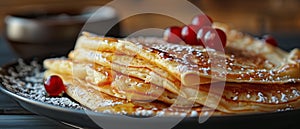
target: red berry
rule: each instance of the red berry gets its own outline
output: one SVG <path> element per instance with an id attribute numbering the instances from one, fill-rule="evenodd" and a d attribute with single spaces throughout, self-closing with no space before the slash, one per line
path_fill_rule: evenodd
<path id="1" fill-rule="evenodd" d="M 199 29 L 199 26 L 193 25 L 186 25 L 188 26 L 184 26 L 182 29 L 181 34 L 182 38 L 186 44 L 195 45 L 199 45 L 199 43 L 197 39 L 197 33 Z"/>
<path id="2" fill-rule="evenodd" d="M 195 25 L 199 26 L 200 27 L 207 26 L 211 26 L 213 21 L 210 17 L 204 14 L 200 14 L 200 15 L 195 16 L 192 21 L 192 24 Z"/>
<path id="3" fill-rule="evenodd" d="M 275 47 L 279 46 L 278 45 L 278 43 L 275 39 L 275 38 L 270 35 L 264 35 L 263 38 L 264 41 L 269 44 Z"/>
<path id="4" fill-rule="evenodd" d="M 45 90 L 46 90 L 49 96 L 54 96 L 52 97 L 58 96 L 62 96 L 63 93 L 66 92 L 66 88 L 62 80 L 59 76 L 55 75 L 51 75 L 53 76 L 48 77 L 44 83 Z"/>
<path id="5" fill-rule="evenodd" d="M 216 28 L 216 30 L 221 41 L 223 47 L 227 46 L 226 45 L 227 38 L 226 34 L 223 30 Z"/>
<path id="6" fill-rule="evenodd" d="M 167 27 L 169 28 L 165 29 L 163 36 L 165 41 L 169 42 L 170 43 L 178 43 L 182 41 L 181 37 L 181 33 L 182 29 L 181 27 L 173 26 L 171 27 Z"/>
<path id="7" fill-rule="evenodd" d="M 225 32 L 219 29 L 215 29 L 211 27 L 207 26 L 205 26 L 200 29 L 197 34 L 197 39 L 201 41 L 202 41 L 206 48 L 207 47 L 212 48 L 216 50 L 222 51 L 226 45 L 226 36 Z"/>

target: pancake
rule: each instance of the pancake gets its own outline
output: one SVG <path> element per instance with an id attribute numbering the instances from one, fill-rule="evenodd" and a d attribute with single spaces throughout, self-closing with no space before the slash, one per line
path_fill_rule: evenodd
<path id="1" fill-rule="evenodd" d="M 224 113 L 232 113 L 261 112 L 282 110 L 298 108 L 300 107 L 300 83 L 272 84 L 259 84 L 261 85 L 250 83 L 226 83 L 224 91 L 221 95 L 213 92 L 209 92 L 210 87 L 213 86 L 218 87 L 218 83 L 212 84 L 204 84 L 199 86 L 201 87 L 185 88 L 181 89 L 187 96 L 183 97 L 187 101 L 176 102 L 178 95 L 166 90 L 164 90 L 158 86 L 154 88 L 150 86 L 150 92 L 149 89 L 149 85 L 145 84 L 137 79 L 131 78 L 127 76 L 112 74 L 111 71 L 100 66 L 96 67 L 92 65 L 80 64 L 74 64 L 71 60 L 63 59 L 48 59 L 44 61 L 44 65 L 48 70 L 45 75 L 49 77 L 49 72 L 57 74 L 61 76 L 73 77 L 73 80 L 80 80 L 84 85 L 114 97 L 117 98 L 135 102 L 136 101 L 151 102 L 157 100 L 167 104 L 173 104 L 179 107 L 187 107 L 193 104 L 194 108 L 198 105 L 212 107 L 215 105 L 209 105 L 217 102 L 219 97 L 221 97 L 220 101 L 215 109 Z M 106 75 L 114 75 L 113 79 Z M 210 98 L 206 98 L 210 93 Z M 61 71 L 56 71 L 58 69 Z"/>
<path id="2" fill-rule="evenodd" d="M 181 94 L 182 96 L 186 96 L 185 94 L 181 93 L 180 92 L 181 84 L 180 80 L 179 80 L 167 72 L 160 68 L 154 65 L 148 63 L 136 57 L 132 57 L 127 55 L 118 55 L 113 53 L 105 52 L 100 52 L 91 50 L 81 49 L 76 49 L 69 54 L 69 58 L 75 61 L 81 62 L 85 62 L 94 63 L 107 67 L 124 74 L 127 75 L 135 77 L 162 87 L 177 94 Z M 201 78 L 201 84 L 207 84 L 211 83 L 212 80 L 208 78 Z"/>
<path id="3" fill-rule="evenodd" d="M 211 112 L 215 115 L 226 114 L 221 112 L 208 108 L 203 109 L 202 106 L 198 106 L 194 105 L 193 107 L 185 107 L 178 104 L 184 104 L 187 100 L 177 103 L 176 104 L 175 100 L 177 96 L 168 92 L 169 91 L 164 91 L 158 99 L 150 100 L 151 96 L 147 95 L 148 101 L 138 99 L 137 101 L 133 98 L 140 98 L 140 96 L 136 96 L 131 99 L 127 98 L 126 95 L 123 99 L 122 94 L 118 95 L 113 91 L 111 85 L 102 85 L 100 86 L 89 83 L 85 80 L 76 76 L 72 75 L 71 71 L 65 71 L 58 73 L 53 71 L 52 68 L 66 68 L 65 64 L 71 66 L 70 68 L 74 67 L 70 61 L 65 59 L 49 59 L 44 62 L 45 66 L 49 69 L 43 74 L 46 78 L 52 75 L 57 75 L 62 78 L 64 83 L 67 87 L 66 93 L 75 100 L 87 108 L 94 111 L 118 114 L 136 115 L 140 115 L 142 113 L 143 116 L 163 115 L 165 116 L 177 114 L 182 114 L 195 116 L 195 114 L 199 114 L 202 112 Z M 115 79 L 119 82 L 123 81 Z M 173 100 L 169 98 L 174 98 Z"/>
<path id="4" fill-rule="evenodd" d="M 270 112 L 296 109 L 300 108 L 300 49 L 295 49 L 288 53 L 263 41 L 232 29 L 226 25 L 219 23 L 214 23 L 213 27 L 223 29 L 227 36 L 227 44 L 223 52 L 201 46 L 194 46 L 183 44 L 174 44 L 165 42 L 163 39 L 154 37 L 138 37 L 123 39 L 100 37 L 91 33 L 85 32 L 78 39 L 74 50 L 70 52 L 68 58 L 45 59 L 44 66 L 47 70 L 44 77 L 54 74 L 61 76 L 67 84 L 77 87 L 91 99 L 91 103 L 73 93 L 71 88 L 67 93 L 78 102 L 92 109 L 100 108 L 102 106 L 95 106 L 93 103 L 97 102 L 98 97 L 92 98 L 104 94 L 110 100 L 114 99 L 120 101 L 125 102 L 124 107 L 136 103 L 148 103 L 154 107 L 157 102 L 158 105 L 171 106 L 187 109 L 199 108 L 199 110 L 206 110 L 213 111 L 214 108 L 220 113 L 230 114 L 235 113 L 264 112 Z M 90 90 L 97 92 L 97 94 L 88 93 Z"/>
<path id="5" fill-rule="evenodd" d="M 79 79 L 75 79 L 71 76 L 59 74 L 51 71 L 46 71 L 45 76 L 47 77 L 51 75 L 57 75 L 61 77 L 67 87 L 67 94 L 84 106 L 89 109 L 98 112 L 110 113 L 115 114 L 123 114 L 137 116 L 166 116 L 170 115 L 174 116 L 176 114 L 183 114 L 189 116 L 196 116 L 202 112 L 213 112 L 213 114 L 218 115 L 225 114 L 218 111 L 211 109 L 202 110 L 202 107 L 187 108 L 187 109 L 174 106 L 171 106 L 168 104 L 157 101 L 149 102 L 129 101 L 115 97 L 99 91 L 89 86 L 83 81 Z"/>
<path id="6" fill-rule="evenodd" d="M 283 51 L 277 48 L 267 44 L 262 41 L 241 33 L 239 33 L 234 30 L 225 30 L 226 34 L 229 37 L 228 44 L 225 49 L 225 53 L 220 52 L 213 49 L 206 49 L 201 46 L 193 46 L 177 44 L 171 44 L 166 42 L 159 38 L 132 38 L 124 40 L 107 40 L 89 33 L 84 33 L 77 41 L 75 49 L 80 48 L 97 51 L 104 52 L 120 53 L 141 58 L 145 61 L 157 66 L 166 71 L 178 79 L 184 85 L 196 85 L 201 83 L 202 78 L 212 78 L 223 81 L 240 83 L 244 82 L 248 83 L 281 84 L 291 82 L 300 82 L 300 72 L 299 55 L 300 51 L 296 49 L 289 53 Z"/>
<path id="7" fill-rule="evenodd" d="M 71 60 L 59 58 L 53 59 L 48 59 L 44 61 L 44 67 L 48 69 L 45 73 L 49 75 L 48 73 L 55 73 L 62 76 L 69 76 L 75 79 L 79 79 L 83 81 L 89 86 L 99 91 L 103 92 L 107 94 L 121 99 L 125 99 L 129 101 L 142 101 L 147 102 L 157 100 L 161 101 L 168 104 L 175 104 L 178 106 L 196 106 L 198 105 L 191 102 L 186 101 L 180 102 L 176 102 L 178 95 L 171 92 L 161 87 L 151 83 L 146 83 L 139 79 L 133 77 L 118 73 L 112 70 L 99 65 L 92 65 L 83 63 L 73 62 Z"/>

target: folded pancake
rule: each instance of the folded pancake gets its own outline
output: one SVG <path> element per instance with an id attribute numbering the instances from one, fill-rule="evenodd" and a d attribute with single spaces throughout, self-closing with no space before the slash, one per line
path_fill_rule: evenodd
<path id="1" fill-rule="evenodd" d="M 119 79 L 123 76 L 116 76 L 113 82 L 110 78 L 112 82 L 108 83 L 103 83 L 107 78 L 102 76 L 104 75 L 95 70 L 99 68 L 92 70 L 88 68 L 89 66 L 82 64 L 75 64 L 69 60 L 60 58 L 53 59 L 48 59 L 44 61 L 44 65 L 48 70 L 43 74 L 46 78 L 52 75 L 58 75 L 63 79 L 64 83 L 67 87 L 67 94 L 80 103 L 90 109 L 96 111 L 101 112 L 122 113 L 126 112 L 126 114 L 133 115 L 139 113 L 139 111 L 149 111 L 154 114 L 149 115 L 154 115 L 162 111 L 164 115 L 171 115 L 175 113 L 183 113 L 187 115 L 191 115 L 196 113 L 199 114 L 204 111 L 208 112 L 212 112 L 216 115 L 225 114 L 208 108 L 203 111 L 202 106 L 193 105 L 193 107 L 184 107 L 180 104 L 185 104 L 187 100 L 180 102 L 175 103 L 177 96 L 167 91 L 163 91 L 163 93 L 160 93 L 159 98 L 151 98 L 158 91 L 159 91 L 156 86 L 155 91 L 151 90 L 151 91 L 148 90 L 146 96 L 140 95 L 146 92 L 140 91 L 141 87 L 145 87 L 144 84 L 132 84 L 130 86 L 123 89 L 123 93 L 119 88 L 129 85 L 124 83 L 132 82 L 135 83 L 136 80 L 131 80 L 134 78 L 126 78 L 126 80 Z M 92 75 L 94 79 L 93 81 L 90 80 L 91 76 Z M 146 98 L 141 100 L 144 96 Z M 90 73 L 94 74 L 86 75 Z M 114 83 L 120 83 L 120 85 Z M 99 82 L 96 84 L 97 80 Z M 100 71 L 103 72 L 103 69 Z"/>
<path id="2" fill-rule="evenodd" d="M 134 77 L 133 77 L 118 73 L 112 70 L 96 64 L 90 64 L 84 63 L 74 62 L 68 59 L 58 58 L 48 59 L 44 61 L 44 67 L 48 69 L 45 73 L 49 72 L 54 73 L 61 75 L 73 77 L 74 79 L 78 79 L 82 80 L 89 86 L 99 91 L 103 92 L 107 94 L 121 99 L 125 99 L 129 101 L 142 101 L 147 102 L 157 100 L 161 101 L 168 104 L 173 104 L 179 106 L 199 106 L 191 102 L 186 101 L 180 102 L 176 102 L 177 95 L 161 87 L 154 84 L 148 83 Z"/>
<path id="3" fill-rule="evenodd" d="M 44 61 L 44 66 L 47 68 L 46 75 L 49 75 L 49 72 L 53 74 L 54 73 L 63 77 L 64 78 L 68 77 L 74 80 L 81 80 L 82 84 L 83 85 L 116 98 L 124 99 L 130 102 L 138 99 L 141 102 L 151 102 L 157 99 L 158 100 L 166 104 L 175 104 L 176 106 L 181 107 L 192 103 L 195 101 L 194 107 L 198 107 L 195 105 L 204 105 L 210 107 L 209 103 L 215 103 L 213 102 L 206 102 L 207 100 L 212 101 L 216 101 L 221 95 L 221 101 L 218 103 L 217 110 L 226 113 L 258 112 L 273 111 L 300 108 L 300 83 L 272 84 L 264 84 L 242 83 L 226 83 L 223 94 L 208 93 L 211 86 L 218 87 L 218 83 L 212 84 L 204 84 L 199 87 L 187 88 L 183 88 L 184 92 L 187 93 L 186 100 L 190 100 L 190 102 L 182 101 L 176 103 L 177 95 L 166 90 L 158 90 L 162 87 L 155 87 L 154 90 L 145 90 L 145 86 L 148 88 L 142 81 L 134 80 L 134 78 L 130 78 L 119 75 L 115 75 L 114 79 L 110 79 L 111 71 L 99 66 L 93 68 L 93 65 L 77 64 L 67 59 L 48 59 Z M 207 98 L 208 94 L 210 94 L 211 98 Z M 127 82 L 131 82 L 130 86 Z M 107 80 L 112 81 L 107 83 Z M 196 90 L 197 95 L 194 94 Z M 73 82 L 69 80 L 68 82 Z"/>
<path id="4" fill-rule="evenodd" d="M 232 29 L 223 24 L 216 23 L 212 26 L 224 30 L 227 36 L 227 45 L 224 52 L 200 46 L 193 46 L 182 44 L 176 44 L 168 43 L 160 38 L 148 37 L 144 37 L 121 39 L 99 37 L 90 33 L 85 32 L 78 39 L 74 50 L 70 52 L 69 57 L 64 59 L 48 59 L 44 61 L 44 65 L 47 70 L 44 75 L 57 74 L 73 87 L 77 86 L 85 92 L 91 91 L 97 91 L 97 94 L 86 93 L 86 95 L 97 96 L 104 94 L 110 100 L 114 99 L 120 101 L 132 104 L 139 103 L 148 103 L 153 106 L 159 102 L 158 106 L 171 106 L 180 107 L 184 109 L 208 107 L 208 111 L 215 108 L 219 112 L 225 113 L 260 112 L 286 110 L 300 108 L 300 49 L 295 49 L 289 53 L 265 43 L 260 40 Z M 67 92 L 71 97 L 91 109 L 100 108 L 80 97 L 72 92 Z M 93 99 L 92 103 L 99 102 Z"/>
<path id="5" fill-rule="evenodd" d="M 91 50 L 83 49 L 76 49 L 69 54 L 69 58 L 75 61 L 81 62 L 85 62 L 94 63 L 110 68 L 123 74 L 138 78 L 145 81 L 162 87 L 174 93 L 179 94 L 182 96 L 187 96 L 182 92 L 180 92 L 181 84 L 180 80 L 179 80 L 167 72 L 160 68 L 156 66 L 146 62 L 139 58 L 126 55 L 122 55 L 106 52 L 100 52 Z M 211 83 L 211 79 L 207 78 L 201 78 L 201 84 L 207 84 Z"/>
<path id="6" fill-rule="evenodd" d="M 229 82 L 237 82 L 273 84 L 279 84 L 291 82 L 300 82 L 300 67 L 299 58 L 300 51 L 296 49 L 289 53 L 287 53 L 262 41 L 236 31 L 229 29 L 221 24 L 215 24 L 215 27 L 223 29 L 228 37 L 227 45 L 225 49 L 225 53 L 206 48 L 206 49 L 201 46 L 193 46 L 177 44 L 170 44 L 158 38 L 130 38 L 125 40 L 109 39 L 99 37 L 89 33 L 84 33 L 77 41 L 75 50 L 80 48 L 102 52 L 121 53 L 132 56 L 138 57 L 145 61 L 157 66 L 177 78 L 184 85 L 196 85 L 201 83 L 202 78 L 212 78 Z"/>
<path id="7" fill-rule="evenodd" d="M 168 104 L 157 101 L 149 102 L 148 103 L 136 101 L 127 101 L 126 99 L 122 99 L 106 94 L 86 85 L 86 82 L 79 79 L 75 79 L 71 76 L 59 74 L 52 71 L 46 71 L 45 77 L 52 75 L 56 75 L 60 76 L 63 80 L 67 87 L 67 94 L 75 100 L 79 102 L 84 106 L 91 110 L 98 112 L 103 112 L 117 114 L 122 114 L 126 113 L 128 115 L 135 115 L 152 116 L 156 115 L 161 116 L 161 115 L 165 116 L 178 114 L 182 114 L 189 116 L 194 116 L 199 114 L 204 111 L 207 112 L 212 112 L 213 110 L 214 115 L 220 115 L 225 114 L 211 109 L 202 110 L 202 107 L 195 107 L 191 109 L 186 109 L 180 108 L 173 106 L 173 107 Z"/>

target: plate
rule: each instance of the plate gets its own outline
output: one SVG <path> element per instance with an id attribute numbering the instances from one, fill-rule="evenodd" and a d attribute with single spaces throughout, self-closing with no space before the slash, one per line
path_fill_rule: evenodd
<path id="1" fill-rule="evenodd" d="M 129 128 L 141 128 L 137 125 L 141 125 L 145 128 L 157 125 L 158 128 L 161 127 L 167 123 L 174 120 L 179 120 L 175 117 L 156 117 L 150 120 L 138 121 L 138 119 L 147 119 L 145 118 L 137 118 L 127 119 L 129 116 L 105 113 L 94 112 L 86 109 L 79 109 L 71 107 L 66 107 L 58 106 L 54 104 L 42 102 L 43 101 L 35 100 L 30 98 L 19 94 L 11 89 L 6 87 L 7 83 L 12 84 L 14 80 L 4 80 L 0 78 L 0 91 L 14 99 L 25 109 L 32 112 L 61 122 L 70 124 L 84 128 L 100 128 L 100 126 L 103 128 L 119 128 L 130 127 L 127 125 L 136 125 Z M 266 113 L 245 114 L 224 116 L 213 116 L 203 123 L 199 125 L 198 117 L 188 117 L 184 118 L 174 127 L 175 129 L 188 128 L 193 128 L 214 129 L 218 128 L 241 129 L 241 128 L 245 129 L 249 128 L 250 129 L 272 129 L 276 128 L 281 129 L 294 129 L 298 128 L 298 123 L 300 119 L 300 109 L 294 110 L 278 112 Z M 20 67 L 20 63 L 27 66 L 35 67 L 39 67 L 42 72 L 44 70 L 38 66 L 42 66 L 41 60 L 35 60 L 36 63 L 26 65 L 33 60 L 29 61 L 25 61 L 25 63 L 21 61 L 11 63 L 6 65 L 1 68 L 0 75 L 8 77 L 12 76 L 8 71 L 19 69 L 24 66 Z M 27 78 L 25 74 L 23 78 Z M 22 79 L 22 76 L 18 77 Z M 76 102 L 70 99 L 70 101 Z M 138 123 L 140 124 L 133 124 Z"/>

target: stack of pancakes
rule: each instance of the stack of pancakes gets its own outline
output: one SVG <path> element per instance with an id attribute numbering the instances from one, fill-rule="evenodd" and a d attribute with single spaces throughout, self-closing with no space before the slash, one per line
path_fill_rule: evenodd
<path id="1" fill-rule="evenodd" d="M 215 108 L 218 113 L 265 112 L 300 108 L 300 51 L 295 49 L 288 53 L 263 41 L 237 31 L 230 28 L 226 25 L 219 23 L 214 23 L 213 27 L 222 29 L 227 34 L 227 44 L 223 52 L 200 46 L 192 46 L 184 44 L 176 44 L 168 43 L 160 38 L 148 37 L 140 37 L 123 39 L 119 39 L 102 37 L 86 32 L 83 33 L 78 39 L 74 50 L 70 52 L 68 58 L 58 58 L 48 59 L 44 61 L 44 65 L 47 70 L 45 73 L 45 77 L 55 74 L 63 78 L 64 82 L 67 86 L 67 94 L 75 100 L 87 107 L 96 111 L 101 111 L 124 112 L 132 114 L 138 110 L 144 110 L 161 111 L 166 110 L 170 111 L 177 110 L 190 112 L 194 110 L 198 112 L 204 111 L 214 111 Z"/>

